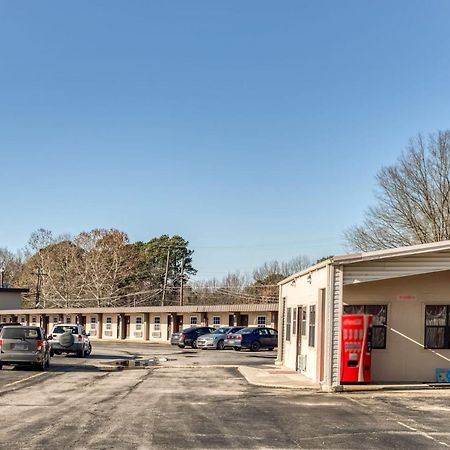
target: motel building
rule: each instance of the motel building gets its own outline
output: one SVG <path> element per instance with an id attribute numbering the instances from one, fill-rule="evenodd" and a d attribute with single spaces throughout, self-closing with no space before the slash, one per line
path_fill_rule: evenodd
<path id="1" fill-rule="evenodd" d="M 267 326 L 276 328 L 278 320 L 278 303 L 216 305 L 206 305 L 135 307 L 116 307 L 49 309 L 21 309 L 21 295 L 28 289 L 12 289 L 0 288 L 0 323 L 18 322 L 24 325 L 41 326 L 49 334 L 53 325 L 59 323 L 79 323 L 83 325 L 93 341 L 97 340 L 112 341 L 123 340 L 159 343 L 169 343 L 172 332 L 177 332 L 189 327 L 206 326 L 217 328 L 230 325 L 237 326 Z"/>
<path id="2" fill-rule="evenodd" d="M 293 275 L 280 282 L 279 337 L 277 364 L 296 370 L 328 391 L 340 391 L 351 365 L 357 365 L 356 354 L 348 356 L 352 351 L 352 340 L 356 335 L 344 328 L 351 322 L 349 314 L 362 314 L 371 315 L 373 321 L 371 354 L 370 383 L 417 383 L 437 381 L 437 369 L 450 369 L 450 241 L 435 243 L 334 257 Z"/>

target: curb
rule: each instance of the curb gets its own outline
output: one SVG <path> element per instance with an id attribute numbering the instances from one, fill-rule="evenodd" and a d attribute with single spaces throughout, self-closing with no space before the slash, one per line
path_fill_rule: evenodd
<path id="1" fill-rule="evenodd" d="M 314 386 L 310 386 L 288 385 L 282 385 L 260 382 L 252 380 L 244 373 L 242 369 L 247 366 L 237 366 L 238 370 L 247 382 L 252 385 L 262 387 L 279 389 L 294 390 L 302 390 L 302 391 L 306 390 L 310 391 L 321 392 L 320 387 Z"/>

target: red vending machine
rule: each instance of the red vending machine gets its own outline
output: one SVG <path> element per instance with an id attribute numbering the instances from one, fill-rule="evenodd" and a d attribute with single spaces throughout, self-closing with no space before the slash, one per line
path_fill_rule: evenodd
<path id="1" fill-rule="evenodd" d="M 371 315 L 357 314 L 342 315 L 341 364 L 341 383 L 369 383 L 371 380 L 371 361 L 372 339 L 372 326 L 373 318 Z"/>

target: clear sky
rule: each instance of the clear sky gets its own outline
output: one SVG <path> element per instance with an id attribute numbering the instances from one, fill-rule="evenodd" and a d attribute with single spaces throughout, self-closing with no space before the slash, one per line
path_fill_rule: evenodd
<path id="1" fill-rule="evenodd" d="M 131 241 L 146 240 L 162 234 L 179 234 L 190 241 L 200 278 L 221 277 L 229 271 L 249 271 L 265 261 L 289 259 L 303 253 L 315 257 L 346 252 L 342 232 L 361 220 L 365 208 L 374 201 L 374 177 L 381 166 L 395 161 L 411 136 L 450 127 L 450 1 L 399 0 L 395 1 L 246 0 L 96 1 L 0 1 L 0 246 L 15 250 L 25 245 L 31 232 L 41 227 L 72 234 L 98 227 L 115 227 L 128 233 Z"/>

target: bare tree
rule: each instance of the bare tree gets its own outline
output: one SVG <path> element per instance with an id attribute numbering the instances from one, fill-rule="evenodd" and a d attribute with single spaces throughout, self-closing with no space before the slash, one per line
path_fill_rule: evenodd
<path id="1" fill-rule="evenodd" d="M 3 285 L 14 285 L 21 268 L 22 262 L 20 254 L 14 253 L 5 248 L 0 248 L 0 263 L 1 279 L 0 283 L 3 283 Z"/>
<path id="2" fill-rule="evenodd" d="M 440 241 L 450 239 L 450 129 L 432 134 L 425 138 L 421 135 L 410 140 L 409 144 L 398 160 L 396 164 L 382 168 L 376 177 L 378 188 L 376 195 L 378 204 L 368 209 L 363 224 L 352 228 L 346 234 L 346 240 L 352 249 L 365 251 Z"/>
<path id="3" fill-rule="evenodd" d="M 84 270 L 86 282 L 86 293 L 97 300 L 98 306 L 104 306 L 109 305 L 112 297 L 122 294 L 125 281 L 129 275 L 134 263 L 135 259 L 131 253 L 132 249 L 128 244 L 128 236 L 119 230 L 95 229 L 89 232 L 82 232 L 75 240 L 76 244 L 83 252 Z M 104 301 L 109 298 L 108 302 Z"/>

